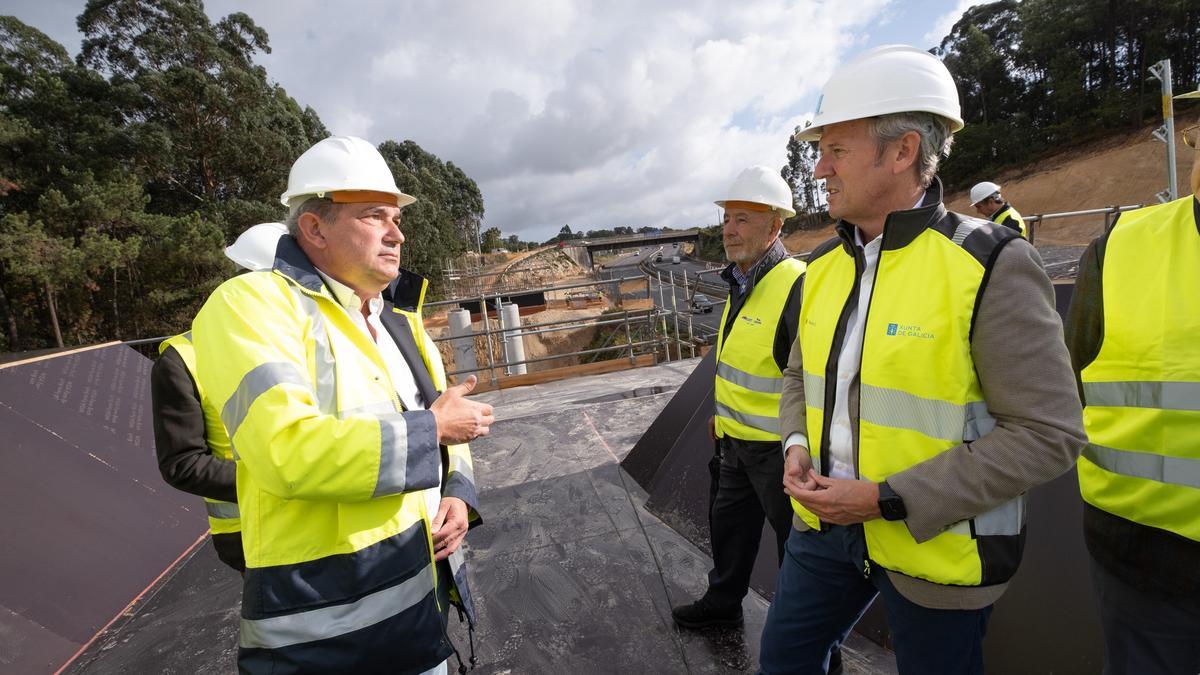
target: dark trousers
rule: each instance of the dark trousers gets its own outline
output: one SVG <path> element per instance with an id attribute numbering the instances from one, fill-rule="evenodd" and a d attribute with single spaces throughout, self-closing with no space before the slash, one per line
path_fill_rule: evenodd
<path id="1" fill-rule="evenodd" d="M 1091 565 L 1093 584 L 1101 610 L 1101 621 L 1105 639 L 1104 675 L 1194 675 L 1200 672 L 1200 597 L 1160 598 L 1134 588 L 1107 571 L 1093 559 Z"/>
<path id="2" fill-rule="evenodd" d="M 755 443 L 733 440 L 721 440 L 716 480 L 717 489 L 710 508 L 710 527 L 714 564 L 709 574 L 709 586 L 705 596 L 712 604 L 722 608 L 740 605 L 748 591 L 750 578 L 758 553 L 764 517 L 769 521 L 776 535 L 778 560 L 782 560 L 785 542 L 791 529 L 792 508 L 782 486 L 783 458 L 781 444 L 768 442 Z"/>
<path id="3" fill-rule="evenodd" d="M 942 610 L 925 608 L 910 601 L 897 591 L 882 568 L 866 564 L 866 546 L 861 526 L 833 526 L 825 531 L 791 531 L 774 596 L 763 631 L 760 653 L 760 674 L 823 674 L 828 672 L 830 653 L 843 642 L 876 594 L 882 598 L 893 637 L 899 674 L 983 674 L 982 644 L 991 607 L 975 610 Z"/>

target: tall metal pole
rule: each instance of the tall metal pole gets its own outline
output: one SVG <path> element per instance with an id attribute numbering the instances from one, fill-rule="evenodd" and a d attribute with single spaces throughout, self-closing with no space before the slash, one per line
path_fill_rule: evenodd
<path id="1" fill-rule="evenodd" d="M 670 347 L 667 322 L 664 314 L 661 321 L 666 358 L 667 363 L 671 361 L 670 354 Z M 663 283 L 661 275 L 661 270 L 656 269 L 656 273 L 659 293 L 659 307 L 665 312 L 666 307 L 663 292 Z"/>
<path id="2" fill-rule="evenodd" d="M 1175 153 L 1175 128 L 1173 114 L 1171 71 L 1170 59 L 1165 59 L 1153 65 L 1150 69 L 1151 74 L 1161 82 L 1162 94 L 1162 104 L 1164 124 L 1153 131 L 1153 137 L 1167 144 L 1167 164 L 1168 188 L 1156 194 L 1160 202 L 1174 201 L 1177 197 L 1177 183 Z"/>
<path id="3" fill-rule="evenodd" d="M 693 309 L 690 305 L 688 306 L 689 312 L 687 318 L 688 341 L 689 351 L 689 358 L 695 358 L 695 344 L 693 332 Z M 686 268 L 683 272 L 685 295 L 689 300 L 694 300 L 694 292 L 690 290 Z M 698 291 L 698 281 L 696 290 Z"/>
<path id="4" fill-rule="evenodd" d="M 672 289 L 672 309 L 674 320 L 675 339 L 676 343 L 677 359 L 682 360 L 682 344 L 680 340 L 679 327 L 679 320 L 677 304 L 677 289 L 674 280 L 673 271 L 669 271 L 669 283 Z"/>

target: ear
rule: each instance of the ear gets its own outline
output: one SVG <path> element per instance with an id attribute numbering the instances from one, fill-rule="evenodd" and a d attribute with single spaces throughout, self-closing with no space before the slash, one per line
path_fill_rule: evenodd
<path id="1" fill-rule="evenodd" d="M 784 222 L 782 215 L 777 212 L 772 212 L 772 224 L 770 232 L 770 239 L 773 239 L 781 234 L 781 230 Z"/>
<path id="2" fill-rule="evenodd" d="M 328 224 L 323 221 L 314 213 L 308 212 L 300 215 L 297 223 L 298 237 L 304 245 L 317 249 L 323 249 L 327 247 L 328 243 L 326 239 Z"/>
<path id="3" fill-rule="evenodd" d="M 915 131 L 909 131 L 904 134 L 893 144 L 891 160 L 893 175 L 899 175 L 909 171 L 916 165 L 918 154 L 920 150 L 920 134 Z"/>

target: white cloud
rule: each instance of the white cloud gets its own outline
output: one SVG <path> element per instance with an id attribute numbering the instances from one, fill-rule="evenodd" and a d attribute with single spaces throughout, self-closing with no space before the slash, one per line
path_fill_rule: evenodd
<path id="1" fill-rule="evenodd" d="M 735 3 L 713 0 L 573 0 L 442 2 L 435 0 L 291 0 L 208 0 L 205 7 L 214 20 L 236 10 L 247 13 L 270 34 L 273 51 L 259 58 L 271 76 L 303 105 L 312 105 L 333 132 L 360 134 L 374 142 L 411 139 L 443 159 L 454 162 L 479 183 L 485 197 L 486 225 L 529 239 L 547 239 L 565 223 L 582 230 L 625 225 L 689 226 L 715 222 L 713 202 L 741 168 L 751 164 L 783 166 L 788 135 L 809 113 L 819 88 L 836 65 L 871 42 L 871 32 L 901 15 L 904 5 L 884 0 L 861 0 L 852 5 L 831 1 L 751 0 Z M 931 27 L 925 17 L 917 17 L 901 36 L 916 36 Z"/>
<path id="2" fill-rule="evenodd" d="M 955 24 L 970 7 L 983 3 L 987 0 L 958 0 L 957 5 L 952 9 L 940 16 L 931 24 L 931 28 L 922 38 L 922 44 L 939 45 L 942 39 L 948 35 Z"/>

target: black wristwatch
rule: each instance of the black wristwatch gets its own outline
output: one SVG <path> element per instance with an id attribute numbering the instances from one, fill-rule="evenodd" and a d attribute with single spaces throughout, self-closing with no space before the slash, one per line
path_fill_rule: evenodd
<path id="1" fill-rule="evenodd" d="M 879 495 L 878 505 L 883 519 L 890 521 L 896 521 L 905 519 L 907 515 L 906 507 L 902 499 L 891 487 L 885 480 L 878 485 Z"/>

